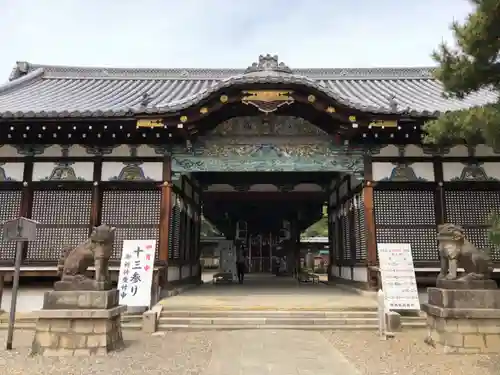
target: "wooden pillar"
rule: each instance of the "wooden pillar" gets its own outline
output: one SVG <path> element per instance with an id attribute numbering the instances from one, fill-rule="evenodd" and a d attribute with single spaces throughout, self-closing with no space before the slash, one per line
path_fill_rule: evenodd
<path id="1" fill-rule="evenodd" d="M 350 231 L 348 240 L 350 248 L 351 274 L 351 280 L 355 279 L 354 278 L 354 266 L 356 263 L 356 246 L 357 244 L 355 227 L 356 229 L 356 223 L 355 218 L 356 218 L 352 201 L 353 201 L 353 195 L 352 180 L 350 175 L 346 183 L 347 183 L 348 198 L 346 202 L 347 202 L 348 206 L 348 215 L 347 219 L 349 224 L 349 231 Z"/>
<path id="2" fill-rule="evenodd" d="M 375 290 L 378 286 L 378 272 L 370 268 L 377 266 L 377 251 L 376 228 L 374 206 L 374 197 L 372 165 L 371 159 L 369 156 L 365 156 L 364 167 L 364 178 L 365 180 L 363 188 L 363 198 L 365 218 L 366 237 L 367 257 L 367 269 L 368 287 Z"/>
<path id="3" fill-rule="evenodd" d="M 444 176 L 443 175 L 443 166 L 442 161 L 437 158 L 433 159 L 433 165 L 436 184 L 436 188 L 434 197 L 435 207 L 436 225 L 444 224 L 446 222 L 445 197 L 443 185 Z"/>
<path id="4" fill-rule="evenodd" d="M 24 163 L 23 180 L 23 185 L 21 193 L 21 199 L 19 213 L 19 217 L 31 218 L 32 214 L 33 198 L 33 190 L 31 185 L 33 169 L 33 159 L 31 158 Z M 28 248 L 28 242 L 23 243 L 22 261 L 23 263 L 27 256 Z M 2 286 L 3 290 L 3 275 L 0 275 Z M 1 302 L 1 295 L 0 297 L 0 304 Z M 12 261 L 14 264 L 14 259 Z"/>
<path id="5" fill-rule="evenodd" d="M 1 308 L 3 296 L 4 288 L 4 282 L 5 276 L 4 274 L 0 272 L 0 313 L 4 312 L 3 311 Z"/>
<path id="6" fill-rule="evenodd" d="M 160 220 L 159 229 L 159 264 L 164 270 L 160 279 L 160 284 L 165 286 L 168 281 L 168 262 L 170 250 L 169 248 L 170 226 L 172 207 L 172 181 L 171 158 L 169 154 L 165 158 L 163 165 L 163 183 L 161 186 Z"/>
<path id="7" fill-rule="evenodd" d="M 333 228 L 334 224 L 333 215 L 333 208 L 331 204 L 331 195 L 335 193 L 329 190 L 328 199 L 328 232 L 329 254 L 329 264 L 327 268 L 328 276 L 328 281 L 332 281 L 332 268 L 334 265 L 335 259 L 334 255 L 334 251 L 336 251 L 336 247 L 334 245 L 334 232 Z"/>
<path id="8" fill-rule="evenodd" d="M 94 162 L 93 180 L 91 204 L 90 230 L 92 232 L 92 228 L 101 224 L 102 202 L 102 192 L 100 184 L 103 162 L 101 157 Z"/>
<path id="9" fill-rule="evenodd" d="M 341 276 L 342 268 L 344 260 L 344 254 L 343 233 L 343 229 L 341 219 L 342 218 L 337 215 L 335 221 L 336 225 L 335 227 L 336 231 L 335 238 L 337 250 L 338 258 L 338 271 L 339 277 Z M 337 208 L 340 210 L 342 205 L 340 201 L 340 191 L 341 179 L 336 187 L 335 193 L 336 195 Z"/>

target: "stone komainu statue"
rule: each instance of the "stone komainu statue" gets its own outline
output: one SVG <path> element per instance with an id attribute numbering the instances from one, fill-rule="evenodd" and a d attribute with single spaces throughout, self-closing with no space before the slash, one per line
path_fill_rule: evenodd
<path id="1" fill-rule="evenodd" d="M 438 233 L 439 251 L 441 263 L 441 270 L 438 279 L 464 281 L 464 282 L 476 280 L 488 280 L 492 271 L 491 262 L 488 252 L 479 249 L 466 239 L 463 227 L 453 224 L 443 224 L 438 227 Z M 463 268 L 465 272 L 464 276 L 458 278 L 457 272 L 458 268 Z"/>
<path id="2" fill-rule="evenodd" d="M 112 252 L 115 230 L 115 228 L 104 224 L 94 228 L 88 240 L 74 248 L 67 248 L 63 250 L 63 253 L 58 265 L 61 281 L 57 282 L 53 287 L 57 290 L 102 290 L 109 289 L 110 280 L 109 275 L 109 262 Z M 95 266 L 95 278 L 91 279 L 86 276 L 87 269 L 92 266 Z"/>

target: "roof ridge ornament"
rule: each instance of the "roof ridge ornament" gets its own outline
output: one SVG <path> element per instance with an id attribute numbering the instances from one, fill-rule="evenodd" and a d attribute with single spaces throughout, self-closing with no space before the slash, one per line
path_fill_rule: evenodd
<path id="1" fill-rule="evenodd" d="M 290 74 L 293 74 L 293 72 L 287 65 L 282 62 L 279 62 L 278 55 L 273 55 L 268 54 L 264 55 L 260 55 L 257 62 L 255 62 L 245 70 L 245 74 L 253 73 L 258 72 L 267 72 L 272 71 Z"/>

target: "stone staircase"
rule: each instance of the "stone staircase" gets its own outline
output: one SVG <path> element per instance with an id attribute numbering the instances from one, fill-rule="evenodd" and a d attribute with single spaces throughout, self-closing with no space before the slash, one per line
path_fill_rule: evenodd
<path id="1" fill-rule="evenodd" d="M 158 326 L 158 331 L 181 330 L 262 329 L 291 329 L 314 330 L 378 330 L 378 321 L 376 309 L 351 309 L 347 310 L 252 310 L 162 310 Z M 425 317 L 421 316 L 408 316 L 402 317 L 402 328 L 426 328 Z"/>
<path id="2" fill-rule="evenodd" d="M 290 329 L 313 330 L 378 330 L 377 310 L 372 308 L 358 309 L 323 310 L 247 310 L 235 309 L 213 310 L 162 310 L 158 324 L 158 331 L 181 330 L 224 330 L 247 329 Z M 142 314 L 122 315 L 122 329 L 127 330 L 134 330 L 138 331 L 142 329 Z M 426 328 L 425 314 L 418 316 L 401 316 L 403 329 Z M 16 320 L 16 329 L 34 330 L 36 322 L 36 314 L 30 314 L 26 316 L 20 315 Z M 0 319 L 0 330 L 8 328 L 8 316 L 2 315 Z"/>

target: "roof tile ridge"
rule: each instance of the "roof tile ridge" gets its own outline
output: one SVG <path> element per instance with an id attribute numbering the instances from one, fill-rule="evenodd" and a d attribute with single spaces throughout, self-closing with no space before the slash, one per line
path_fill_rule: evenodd
<path id="1" fill-rule="evenodd" d="M 7 82 L 3 84 L 0 84 L 0 94 L 4 93 L 6 91 L 20 86 L 38 78 L 41 78 L 44 74 L 44 68 L 40 67 L 36 67 L 36 68 L 30 71 L 26 74 L 18 78 L 16 78 Z"/>

